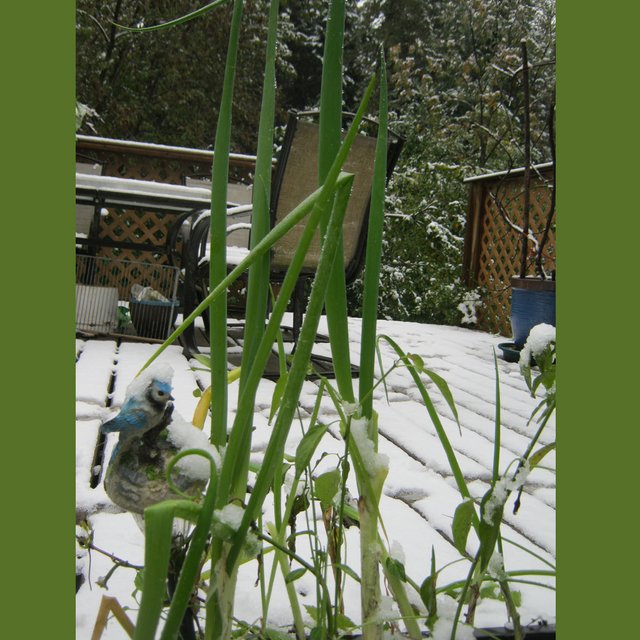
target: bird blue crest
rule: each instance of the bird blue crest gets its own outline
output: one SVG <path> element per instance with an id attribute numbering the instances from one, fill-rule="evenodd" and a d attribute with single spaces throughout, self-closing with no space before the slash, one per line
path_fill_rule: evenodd
<path id="1" fill-rule="evenodd" d="M 139 437 L 159 424 L 162 420 L 169 403 L 173 398 L 171 394 L 172 388 L 167 375 L 147 375 L 137 379 L 129 385 L 123 406 L 120 411 L 115 417 L 101 425 L 100 429 L 102 433 L 109 433 L 116 432 L 120 434 L 120 440 L 127 439 L 131 437 Z"/>

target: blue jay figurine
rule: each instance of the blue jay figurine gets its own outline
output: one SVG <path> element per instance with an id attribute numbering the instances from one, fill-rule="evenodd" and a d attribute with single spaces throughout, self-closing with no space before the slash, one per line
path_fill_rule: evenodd
<path id="1" fill-rule="evenodd" d="M 177 454 L 178 448 L 170 441 L 168 428 L 172 421 L 173 403 L 171 380 L 173 370 L 167 365 L 157 365 L 145 371 L 129 385 L 123 406 L 118 415 L 101 425 L 101 433 L 119 432 L 119 438 L 109 461 L 104 480 L 106 493 L 116 505 L 134 514 L 142 515 L 146 507 L 164 500 L 182 498 L 171 490 L 166 480 L 167 463 Z M 180 490 L 195 497 L 202 492 L 206 483 L 173 470 L 172 480 Z"/>
<path id="2" fill-rule="evenodd" d="M 119 433 L 119 438 L 108 464 L 104 480 L 106 493 L 115 504 L 132 513 L 135 521 L 144 532 L 143 515 L 144 508 L 165 500 L 185 497 L 172 491 L 166 479 L 167 465 L 179 450 L 171 438 L 170 431 L 178 427 L 179 419 L 172 425 L 173 402 L 171 382 L 173 371 L 169 365 L 158 364 L 141 373 L 128 387 L 124 403 L 118 415 L 101 425 L 101 433 Z M 185 534 L 175 522 L 168 581 L 169 595 L 173 594 L 186 551 Z M 206 480 L 188 475 L 174 467 L 171 480 L 179 490 L 194 497 L 201 495 L 206 485 Z M 195 614 L 190 605 L 185 612 L 180 629 L 180 637 L 184 640 L 195 640 Z"/>
<path id="3" fill-rule="evenodd" d="M 119 445 L 133 437 L 140 437 L 146 432 L 155 427 L 164 419 L 166 411 L 172 411 L 171 383 L 164 378 L 152 378 L 148 375 L 143 379 L 143 385 L 136 379 L 129 385 L 123 406 L 117 416 L 101 425 L 101 433 L 119 432 L 119 441 Z M 144 384 L 150 378 L 148 384 Z"/>

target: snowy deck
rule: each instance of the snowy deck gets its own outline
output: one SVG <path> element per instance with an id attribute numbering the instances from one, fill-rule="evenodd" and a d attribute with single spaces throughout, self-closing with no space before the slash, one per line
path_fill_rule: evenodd
<path id="1" fill-rule="evenodd" d="M 388 401 L 382 386 L 375 392 L 375 407 L 379 414 L 380 450 L 390 458 L 390 469 L 380 507 L 390 542 L 399 541 L 404 553 L 407 572 L 419 585 L 427 575 L 433 546 L 438 568 L 460 557 L 452 543 L 451 524 L 455 508 L 461 502 L 441 444 L 408 371 L 399 368 L 388 378 Z M 462 429 L 461 435 L 443 398 L 432 383 L 427 384 L 474 497 L 483 496 L 491 479 L 496 391 L 493 350 L 504 338 L 466 329 L 429 325 L 380 321 L 377 332 L 389 335 L 407 351 L 421 355 L 428 367 L 447 379 L 457 405 Z M 110 502 L 101 485 L 89 487 L 99 424 L 121 406 L 127 385 L 157 345 L 125 342 L 118 347 L 114 341 L 78 340 L 76 371 L 76 469 L 78 510 L 87 515 L 95 531 L 94 545 L 134 564 L 143 563 L 143 536 L 130 515 L 122 512 Z M 555 564 L 555 453 L 551 453 L 530 475 L 517 516 L 512 514 L 513 496 L 505 510 L 504 537 L 533 551 L 538 558 L 509 543 L 505 545 L 506 570 L 533 570 L 550 568 L 542 559 Z M 502 412 L 501 466 L 503 470 L 524 452 L 535 427 L 526 423 L 537 401 L 530 397 L 517 366 L 499 359 Z M 109 579 L 107 592 L 95 584 L 112 566 L 111 559 L 92 551 L 90 564 L 84 559 L 90 577 L 77 594 L 77 638 L 90 638 L 102 594 L 116 597 L 134 620 L 138 604 L 133 597 L 135 571 L 120 567 Z M 162 356 L 175 370 L 173 381 L 176 411 L 190 420 L 197 402 L 192 392 L 206 383 L 206 373 L 193 371 L 178 347 L 172 347 Z M 548 588 L 523 584 L 512 585 L 522 595 L 521 618 L 523 623 L 538 619 L 555 622 L 555 592 Z M 242 567 L 238 582 L 241 595 L 237 600 L 236 616 L 252 623 L 261 616 L 259 589 L 254 586 L 257 568 L 251 563 Z M 252 448 L 254 459 L 259 461 L 271 431 L 268 422 L 274 382 L 263 380 L 258 392 Z M 476 626 L 503 626 L 507 620 L 504 603 L 483 599 L 476 616 Z M 287 599 L 277 594 L 269 610 L 272 625 L 286 625 L 289 621 Z M 302 423 L 306 428 L 318 386 L 316 382 L 306 381 L 301 397 Z M 440 585 L 466 577 L 469 564 L 465 561 L 448 566 L 437 579 Z M 319 449 L 337 455 L 344 449 L 335 425 L 331 425 Z M 357 585 L 350 579 L 346 592 L 346 614 L 359 622 Z M 354 526 L 347 532 L 348 564 L 359 572 L 357 531 Z M 316 604 L 310 576 L 306 575 L 295 583 L 303 604 Z M 357 362 L 360 321 L 351 319 L 352 359 Z M 330 424 L 338 417 L 328 398 L 322 405 L 320 420 Z M 128 637 L 112 618 L 103 637 L 112 639 Z M 287 452 L 294 453 L 303 431 L 294 424 L 288 441 Z M 555 423 L 542 436 L 540 445 L 555 441 Z M 382 344 L 385 368 L 395 362 L 392 351 Z M 320 465 L 323 470 L 336 466 L 337 457 L 328 455 Z M 478 541 L 471 531 L 466 549 L 474 553 Z M 236 381 L 230 388 L 230 413 L 235 407 Z M 534 576 L 531 580 L 554 586 L 553 578 Z M 329 355 L 329 344 L 318 344 L 314 351 Z M 109 440 L 106 445 L 106 456 L 114 443 Z M 275 594 L 284 592 L 281 584 Z"/>

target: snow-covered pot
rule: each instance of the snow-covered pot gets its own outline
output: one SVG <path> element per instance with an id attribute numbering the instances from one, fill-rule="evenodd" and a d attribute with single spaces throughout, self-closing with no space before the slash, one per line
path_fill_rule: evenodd
<path id="1" fill-rule="evenodd" d="M 513 340 L 517 349 L 523 348 L 532 326 L 543 323 L 555 326 L 556 322 L 556 301 L 555 294 L 556 284 L 555 280 L 544 280 L 537 278 L 526 278 L 512 277 L 511 282 L 512 287 L 511 310 L 511 321 Z"/>

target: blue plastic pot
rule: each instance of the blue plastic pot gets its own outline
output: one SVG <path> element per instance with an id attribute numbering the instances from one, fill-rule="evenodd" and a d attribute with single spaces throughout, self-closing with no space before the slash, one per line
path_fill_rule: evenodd
<path id="1" fill-rule="evenodd" d="M 556 322 L 555 281 L 532 278 L 512 278 L 511 323 L 514 343 L 517 348 L 523 347 L 532 328 L 537 325 L 543 323 L 555 326 Z"/>

